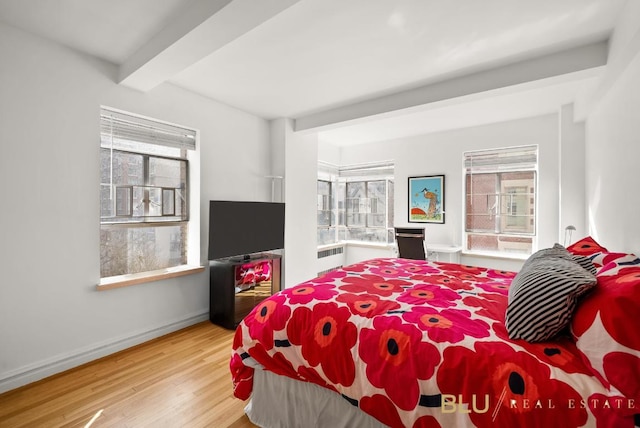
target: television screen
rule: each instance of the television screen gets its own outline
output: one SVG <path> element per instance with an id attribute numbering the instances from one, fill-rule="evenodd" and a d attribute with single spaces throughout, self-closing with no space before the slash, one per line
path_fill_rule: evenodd
<path id="1" fill-rule="evenodd" d="M 264 252 L 284 248 L 285 204 L 272 202 L 215 201 L 210 201 L 209 218 L 209 232 L 208 255 L 209 260 L 241 256 L 247 256 L 254 253 Z"/>

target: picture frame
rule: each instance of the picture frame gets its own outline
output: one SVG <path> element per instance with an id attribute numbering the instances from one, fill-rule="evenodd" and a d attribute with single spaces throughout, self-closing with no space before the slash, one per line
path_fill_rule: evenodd
<path id="1" fill-rule="evenodd" d="M 445 224 L 445 175 L 426 175 L 424 176 L 416 176 L 408 178 L 408 221 L 411 223 L 428 223 Z"/>

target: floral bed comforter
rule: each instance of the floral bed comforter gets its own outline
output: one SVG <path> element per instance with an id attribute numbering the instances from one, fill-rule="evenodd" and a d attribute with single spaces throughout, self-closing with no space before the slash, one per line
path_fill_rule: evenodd
<path id="1" fill-rule="evenodd" d="M 375 259 L 349 266 L 283 291 L 260 303 L 237 327 L 230 364 L 236 397 L 246 399 L 251 395 L 253 367 L 257 365 L 278 374 L 320 385 L 336 392 L 353 405 L 391 427 L 454 427 L 466 426 L 489 427 L 633 427 L 636 404 L 633 400 L 611 394 L 608 385 L 569 338 L 534 344 L 508 338 L 504 324 L 508 287 L 515 273 L 454 264 L 388 258 Z"/>

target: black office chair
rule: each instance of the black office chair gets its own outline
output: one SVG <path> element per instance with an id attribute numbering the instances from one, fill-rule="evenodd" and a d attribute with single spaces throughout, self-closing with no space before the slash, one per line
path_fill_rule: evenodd
<path id="1" fill-rule="evenodd" d="M 426 260 L 425 247 L 424 248 L 425 230 L 420 228 L 395 228 L 395 237 L 398 249 L 398 256 L 402 258 L 420 260 Z"/>

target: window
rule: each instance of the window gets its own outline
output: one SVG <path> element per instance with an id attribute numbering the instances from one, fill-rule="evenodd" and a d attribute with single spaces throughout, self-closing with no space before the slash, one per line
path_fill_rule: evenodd
<path id="1" fill-rule="evenodd" d="M 345 240 L 388 243 L 393 241 L 393 164 L 386 162 L 385 163 L 365 166 L 338 167 L 321 164 L 318 169 L 322 178 L 318 179 L 318 245 L 334 243 Z"/>
<path id="2" fill-rule="evenodd" d="M 335 220 L 333 218 L 334 213 L 332 211 L 333 201 L 332 184 L 330 181 L 322 180 L 318 180 L 317 186 L 318 198 L 318 204 L 317 208 L 318 212 L 318 225 L 324 227 L 329 227 L 335 224 Z"/>
<path id="3" fill-rule="evenodd" d="M 317 185 L 318 201 L 317 210 L 318 242 L 323 244 L 334 243 L 336 236 L 336 230 L 335 211 L 332 209 L 335 204 L 333 197 L 333 183 L 328 180 L 318 180 Z"/>
<path id="4" fill-rule="evenodd" d="M 510 148 L 470 152 L 464 153 L 465 195 L 465 251 L 485 253 L 490 252 L 532 254 L 536 232 L 537 146 L 525 146 Z"/>
<path id="5" fill-rule="evenodd" d="M 389 242 L 389 233 L 392 226 L 393 218 L 388 216 L 387 209 L 388 203 L 387 194 L 393 195 L 393 180 L 373 180 L 371 181 L 355 181 L 346 183 L 346 217 L 347 239 L 352 240 L 380 242 Z"/>
<path id="6" fill-rule="evenodd" d="M 100 171 L 101 175 L 101 235 L 101 278 L 152 271 L 174 267 L 187 264 L 187 256 L 189 208 L 189 164 L 187 152 L 195 149 L 195 131 L 182 128 L 105 109 L 101 109 Z"/>

